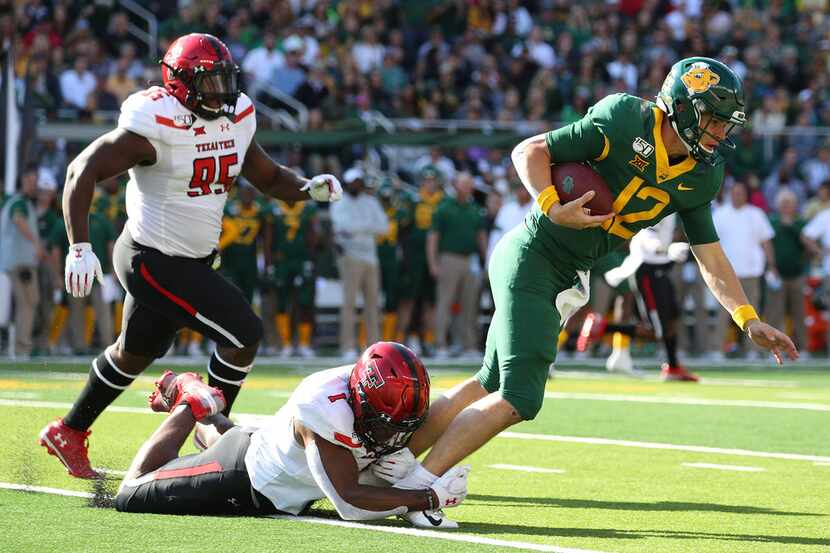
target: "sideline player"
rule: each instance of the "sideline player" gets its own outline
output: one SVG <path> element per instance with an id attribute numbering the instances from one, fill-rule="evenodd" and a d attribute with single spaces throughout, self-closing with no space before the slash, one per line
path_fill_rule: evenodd
<path id="1" fill-rule="evenodd" d="M 526 139 L 513 150 L 512 159 L 522 181 L 537 201 L 523 225 L 505 235 L 496 248 L 488 269 L 496 308 L 488 334 L 482 370 L 474 377 L 452 388 L 435 402 L 425 425 L 413 438 L 410 448 L 416 456 L 432 446 L 423 463 L 403 482 L 415 487 L 425 486 L 508 427 L 535 417 L 542 405 L 549 364 L 554 361 L 560 314 L 553 300 L 564 291 L 572 298 L 575 281 L 588 282 L 587 272 L 596 259 L 669 214 L 677 211 L 708 287 L 752 341 L 772 352 L 780 364 L 782 355 L 797 359 L 797 349 L 785 334 L 759 320 L 721 247 L 712 222 L 710 203 L 723 181 L 722 151 L 735 148 L 728 136 L 733 128 L 745 124 L 743 88 L 738 76 L 722 62 L 695 56 L 674 64 L 655 103 L 625 94 L 610 95 L 593 106 L 584 118 L 560 129 Z M 551 182 L 550 163 L 587 162 L 605 179 L 615 198 L 612 214 L 591 216 L 583 207 L 593 196 L 592 192 L 562 205 Z"/>
<path id="2" fill-rule="evenodd" d="M 63 463 L 73 477 L 94 478 L 98 474 L 90 467 L 86 442 L 92 423 L 148 365 L 168 351 L 178 330 L 187 327 L 212 339 L 218 345 L 208 364 L 209 383 L 224 391 L 226 415 L 252 365 L 262 334 L 262 323 L 238 289 L 211 268 L 220 234 L 223 210 L 229 190 L 241 174 L 265 195 L 290 200 L 336 201 L 343 195 L 339 181 L 329 174 L 307 180 L 271 160 L 254 139 L 256 124 L 253 102 L 238 87 L 238 70 L 226 46 L 212 35 L 193 33 L 175 40 L 161 61 L 164 87 L 153 87 L 130 96 L 122 106 L 117 128 L 91 143 L 68 167 L 63 202 L 64 218 L 71 247 L 66 259 L 65 288 L 74 298 L 89 295 L 95 279 L 101 280 L 101 266 L 89 243 L 88 212 L 96 183 L 130 170 L 126 197 L 128 220 L 114 247 L 113 266 L 126 293 L 121 336 L 93 361 L 88 381 L 66 416 L 47 425 L 40 433 L 40 443 Z"/>
<path id="3" fill-rule="evenodd" d="M 369 347 L 353 366 L 343 366 L 314 373 L 302 381 L 285 405 L 260 428 L 237 427 L 220 413 L 225 402 L 221 390 L 207 386 L 195 372 L 176 376 L 168 370 L 157 383 L 157 390 L 150 398 L 151 409 L 171 412 L 168 417 L 140 449 L 132 463 L 115 499 L 118 511 L 176 514 L 219 514 L 264 515 L 279 512 L 299 514 L 316 500 L 327 497 L 344 520 L 366 520 L 402 515 L 420 525 L 432 527 L 427 518 L 412 518 L 426 510 L 460 505 L 467 493 L 467 467 L 456 467 L 431 484 L 417 489 L 388 488 L 419 463 L 405 447 L 413 432 L 425 421 L 429 403 L 429 377 L 422 363 L 408 348 L 394 342 L 380 342 Z M 181 446 L 198 421 L 197 436 L 209 443 L 201 453 L 178 457 Z"/>

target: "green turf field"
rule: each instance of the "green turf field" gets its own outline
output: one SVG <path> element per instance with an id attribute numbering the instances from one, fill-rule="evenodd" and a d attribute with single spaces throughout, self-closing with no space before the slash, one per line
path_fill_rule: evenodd
<path id="1" fill-rule="evenodd" d="M 462 524 L 454 533 L 413 531 L 397 520 L 339 526 L 326 502 L 316 504 L 312 519 L 246 519 L 120 514 L 87 498 L 9 490 L 11 484 L 102 494 L 117 489 L 117 477 L 95 491 L 89 482 L 68 478 L 60 464 L 35 443 L 38 431 L 49 420 L 63 414 L 84 383 L 86 365 L 30 364 L 0 366 L 0 412 L 6 428 L 0 459 L 0 552 L 183 552 L 341 552 L 508 551 L 512 550 L 630 552 L 830 552 L 830 369 L 791 367 L 762 370 L 705 368 L 703 384 L 663 384 L 654 379 L 632 380 L 593 371 L 564 371 L 548 385 L 548 397 L 538 419 L 513 428 L 471 457 L 470 494 L 463 506 L 446 512 Z M 90 440 L 92 465 L 123 472 L 142 440 L 160 423 L 162 417 L 143 408 L 158 370 L 145 373 L 97 422 Z M 233 412 L 264 415 L 274 412 L 309 369 L 258 365 L 237 401 Z M 469 371 L 434 371 L 433 389 L 445 389 L 473 373 Z"/>

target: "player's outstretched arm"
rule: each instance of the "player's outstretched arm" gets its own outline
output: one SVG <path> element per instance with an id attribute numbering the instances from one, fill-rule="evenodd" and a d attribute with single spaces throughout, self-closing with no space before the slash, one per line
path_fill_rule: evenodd
<path id="1" fill-rule="evenodd" d="M 358 482 L 359 473 L 356 461 L 350 451 L 324 439 L 295 421 L 295 430 L 304 443 L 308 463 L 316 483 L 335 507 L 339 515 L 345 520 L 363 520 L 378 519 L 401 514 L 411 511 L 436 509 L 438 505 L 438 497 L 433 490 L 407 490 L 363 485 Z"/>
<path id="2" fill-rule="evenodd" d="M 268 196 L 287 201 L 302 201 L 310 199 L 329 202 L 339 200 L 342 196 L 342 187 L 338 179 L 332 175 L 325 174 L 316 176 L 310 180 L 299 175 L 290 169 L 277 163 L 269 157 L 255 139 L 247 151 L 241 174 L 255 186 L 259 191 Z"/>
<path id="3" fill-rule="evenodd" d="M 770 351 L 775 356 L 777 363 L 782 364 L 782 355 L 786 354 L 789 359 L 794 360 L 798 358 L 798 353 L 791 339 L 781 331 L 761 321 L 749 303 L 734 269 L 723 251 L 719 241 L 707 244 L 699 244 L 691 247 L 700 268 L 702 276 L 708 287 L 719 302 L 732 316 L 735 321 L 755 344 Z"/>

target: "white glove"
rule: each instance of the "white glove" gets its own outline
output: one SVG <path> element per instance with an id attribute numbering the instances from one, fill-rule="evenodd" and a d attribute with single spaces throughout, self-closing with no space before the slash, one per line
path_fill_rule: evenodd
<path id="1" fill-rule="evenodd" d="M 308 192 L 312 199 L 323 202 L 334 202 L 340 200 L 343 194 L 341 184 L 335 176 L 330 174 L 322 174 L 314 177 L 299 190 Z"/>
<path id="2" fill-rule="evenodd" d="M 672 242 L 667 249 L 667 256 L 674 262 L 679 263 L 683 263 L 687 260 L 690 249 L 689 243 L 683 242 Z"/>
<path id="3" fill-rule="evenodd" d="M 431 485 L 431 489 L 435 492 L 438 498 L 438 503 L 437 508 L 446 508 L 455 507 L 461 504 L 466 497 L 468 492 L 467 487 L 467 476 L 471 468 L 469 465 L 460 465 L 452 468 L 439 478 Z"/>
<path id="4" fill-rule="evenodd" d="M 398 451 L 382 457 L 372 464 L 371 469 L 374 475 L 393 484 L 406 477 L 412 470 L 418 462 L 412 453 L 408 448 L 404 448 Z"/>
<path id="5" fill-rule="evenodd" d="M 83 297 L 89 295 L 92 289 L 93 283 L 96 278 L 103 286 L 103 274 L 101 265 L 89 242 L 72 244 L 66 257 L 65 270 L 65 278 L 66 292 L 75 297 Z"/>

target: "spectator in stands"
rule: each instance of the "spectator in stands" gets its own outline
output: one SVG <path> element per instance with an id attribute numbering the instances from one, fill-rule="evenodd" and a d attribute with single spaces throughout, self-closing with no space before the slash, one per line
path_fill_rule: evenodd
<path id="1" fill-rule="evenodd" d="M 439 180 L 441 185 L 453 181 L 456 173 L 456 168 L 452 160 L 444 155 L 440 147 L 433 146 L 429 148 L 429 153 L 418 158 L 413 165 L 413 169 L 419 174 L 423 174 L 425 170 L 429 169 L 435 174 Z"/>
<path id="2" fill-rule="evenodd" d="M 31 57 L 27 70 L 26 86 L 31 92 L 35 109 L 42 109 L 52 115 L 62 103 L 61 87 L 58 79 L 49 65 L 48 55 L 45 53 Z"/>
<path id="3" fill-rule="evenodd" d="M 345 193 L 342 200 L 331 206 L 330 210 L 332 225 L 339 254 L 338 263 L 343 290 L 343 297 L 340 318 L 340 345 L 343 358 L 355 358 L 358 350 L 355 335 L 355 310 L 357 294 L 361 293 L 363 300 L 363 316 L 367 344 L 379 341 L 379 308 L 380 278 L 375 239 L 388 232 L 389 225 L 387 217 L 380 203 L 376 198 L 365 191 L 363 170 L 354 166 L 343 174 Z"/>
<path id="4" fill-rule="evenodd" d="M 830 180 L 825 180 L 819 187 L 814 197 L 809 200 L 805 206 L 803 213 L 803 216 L 806 221 L 810 221 L 819 213 L 830 208 Z"/>
<path id="5" fill-rule="evenodd" d="M 125 45 L 130 44 L 134 52 L 146 52 L 146 46 L 135 38 L 129 31 L 129 20 L 127 14 L 119 11 L 112 14 L 110 18 L 108 29 L 104 42 L 108 53 L 113 57 L 117 57 L 121 56 Z"/>
<path id="6" fill-rule="evenodd" d="M 483 261 L 486 256 L 487 243 L 484 227 L 485 220 L 481 207 L 474 202 L 472 196 L 474 181 L 470 173 L 462 172 L 457 174 L 453 182 L 455 196 L 445 198 L 437 208 L 432 218 L 432 226 L 427 239 L 427 257 L 430 273 L 436 281 L 437 291 L 435 334 L 436 357 L 449 358 L 447 336 L 451 321 L 453 304 L 457 301 L 461 304 L 460 318 L 457 327 L 456 345 L 467 355 L 479 356 L 477 325 L 478 302 Z"/>
<path id="7" fill-rule="evenodd" d="M 762 210 L 748 203 L 749 193 L 747 183 L 737 180 L 732 186 L 729 194 L 730 202 L 725 202 L 713 211 L 713 220 L 725 254 L 732 264 L 750 303 L 754 305 L 760 305 L 761 295 L 761 279 L 766 270 L 777 272 L 771 240 L 774 236 L 774 232 L 766 216 Z M 709 351 L 713 361 L 722 357 L 722 346 L 727 326 L 731 320 L 729 313 L 724 310 L 719 310 L 717 324 L 710 340 Z M 754 349 L 746 352 L 749 358 L 758 359 L 758 353 Z"/>
<path id="8" fill-rule="evenodd" d="M 295 35 L 287 37 L 283 44 L 283 48 L 285 52 L 285 60 L 283 65 L 273 68 L 270 74 L 269 84 L 273 87 L 287 95 L 293 96 L 297 89 L 306 80 L 306 69 L 301 65 L 300 61 L 302 56 L 303 44 L 302 39 Z"/>
<path id="9" fill-rule="evenodd" d="M 801 176 L 798 160 L 798 154 L 795 148 L 789 147 L 782 154 L 780 163 L 771 171 L 769 176 L 764 180 L 763 191 L 768 203 L 774 205 L 777 194 L 780 189 L 786 188 L 792 191 L 796 196 L 800 205 L 804 205 L 808 195 L 808 190 Z"/>
<path id="10" fill-rule="evenodd" d="M 37 215 L 34 201 L 36 197 L 38 177 L 38 169 L 36 165 L 28 165 L 19 178 L 18 192 L 7 200 L 0 211 L 0 271 L 8 274 L 11 279 L 15 313 L 15 355 L 26 359 L 32 352 L 32 336 L 35 312 L 40 298 L 37 271 L 38 262 L 44 259 L 44 251 L 39 237 Z"/>
<path id="11" fill-rule="evenodd" d="M 269 28 L 264 31 L 262 45 L 249 51 L 242 62 L 241 68 L 244 73 L 249 95 L 255 97 L 257 91 L 263 82 L 267 82 L 270 76 L 276 69 L 284 64 L 285 58 L 282 52 L 277 48 L 276 39 L 276 35 L 273 29 Z"/>
<path id="12" fill-rule="evenodd" d="M 800 237 L 806 223 L 798 214 L 798 198 L 789 188 L 783 188 L 777 195 L 775 204 L 778 213 L 770 216 L 770 222 L 775 234 L 772 243 L 777 271 L 770 269 L 767 273 L 767 316 L 769 323 L 783 329 L 785 317 L 789 317 L 792 324 L 794 341 L 799 349 L 801 359 L 810 358 L 807 349 L 804 303 L 804 289 L 806 282 L 807 259 L 806 248 Z"/>
<path id="13" fill-rule="evenodd" d="M 106 82 L 106 89 L 114 96 L 116 101 L 119 106 L 130 95 L 139 89 L 137 81 L 129 76 L 129 60 L 123 57 L 116 60 L 115 68 L 109 77 Z"/>
<path id="14" fill-rule="evenodd" d="M 811 191 L 816 191 L 820 184 L 830 179 L 830 144 L 826 143 L 819 147 L 817 155 L 804 162 L 802 169 L 808 186 Z"/>
<path id="15" fill-rule="evenodd" d="M 74 108 L 81 110 L 87 110 L 90 96 L 97 86 L 97 81 L 95 76 L 88 68 L 88 59 L 84 56 L 78 56 L 75 60 L 72 68 L 64 71 L 61 75 L 60 79 L 61 93 L 66 104 Z"/>

